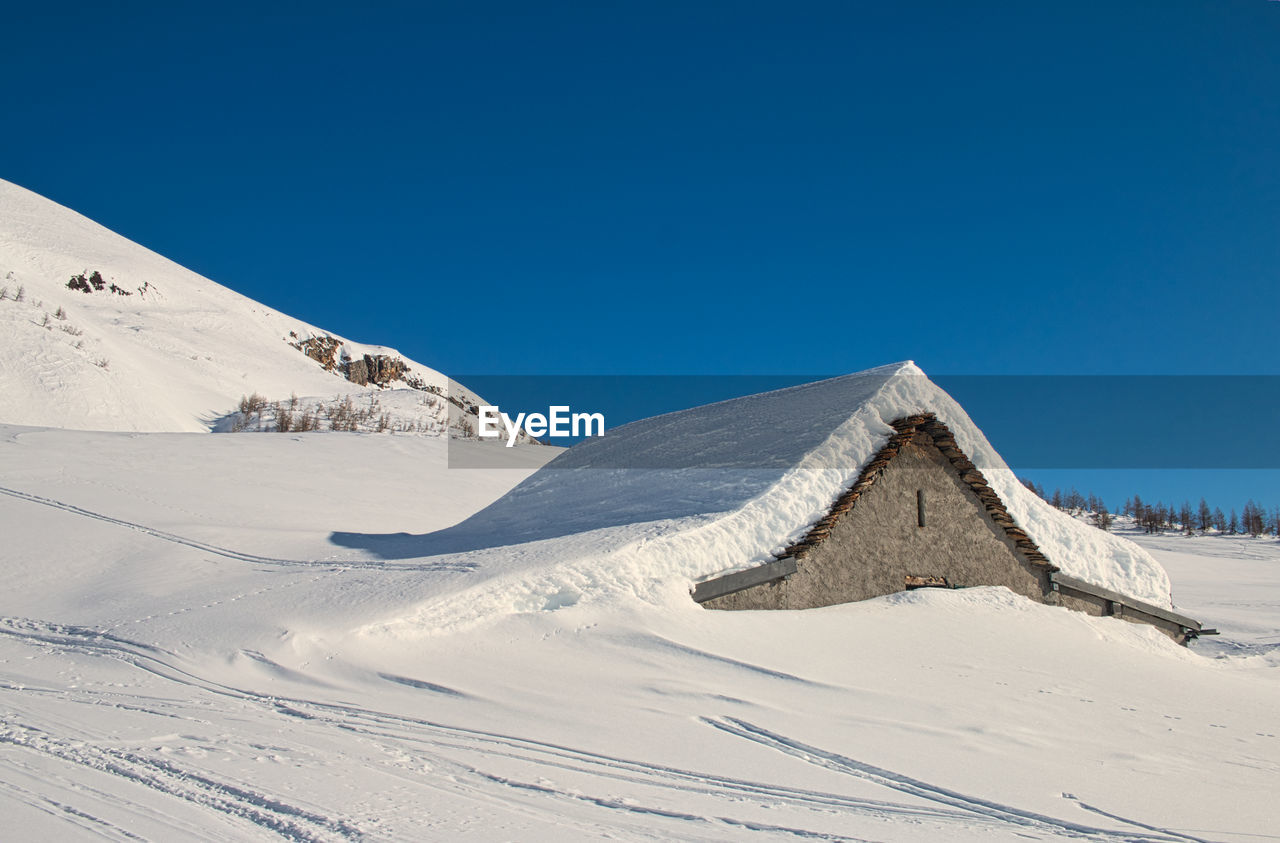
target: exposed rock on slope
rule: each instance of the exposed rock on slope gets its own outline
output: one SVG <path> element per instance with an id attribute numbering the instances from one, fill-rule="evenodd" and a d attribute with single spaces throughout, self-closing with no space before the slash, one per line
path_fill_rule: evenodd
<path id="1" fill-rule="evenodd" d="M 366 355 L 358 360 L 354 360 L 348 365 L 347 376 L 351 382 L 362 385 L 369 384 L 384 386 L 403 378 L 409 368 L 401 358 L 384 355 Z"/>

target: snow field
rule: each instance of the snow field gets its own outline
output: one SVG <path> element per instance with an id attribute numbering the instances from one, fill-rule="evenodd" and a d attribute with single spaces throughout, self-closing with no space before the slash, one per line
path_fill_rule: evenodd
<path id="1" fill-rule="evenodd" d="M 1271 793 L 1280 764 L 1274 647 L 1280 640 L 1280 582 L 1268 572 L 1280 553 L 1238 559 L 1255 610 L 1238 648 L 1234 626 L 1209 650 L 1180 648 L 1152 629 L 1031 603 L 998 588 L 908 594 L 802 613 L 723 613 L 638 594 L 531 604 L 476 624 L 405 636 L 358 632 L 386 616 L 404 616 L 434 591 L 466 597 L 490 561 L 482 555 L 393 559 L 328 543 L 333 527 L 392 535 L 446 526 L 497 499 L 534 470 L 447 470 L 443 440 L 349 434 L 230 436 L 44 431 L 9 427 L 0 435 L 0 517 L 7 539 L 0 556 L 10 581 L 0 601 L 0 798 L 12 827 L 28 837 L 208 839 L 599 839 L 932 839 L 1265 840 L 1277 821 Z M 1180 586 L 1192 608 L 1230 598 Z M 1247 652 L 1219 660 L 1200 653 Z"/>

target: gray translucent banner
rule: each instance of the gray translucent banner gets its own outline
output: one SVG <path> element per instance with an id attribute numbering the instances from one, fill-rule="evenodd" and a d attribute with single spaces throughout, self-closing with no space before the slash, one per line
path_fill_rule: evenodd
<path id="1" fill-rule="evenodd" d="M 569 436 L 556 436 L 534 425 L 539 442 L 573 450 L 549 463 L 548 468 L 665 469 L 723 468 L 780 470 L 790 467 L 787 461 L 820 442 L 855 411 L 872 387 L 797 389 L 751 407 L 729 405 L 662 421 L 655 416 L 825 380 L 821 375 L 646 376 L 597 376 L 457 375 L 451 382 L 449 464 L 451 468 L 537 467 L 550 457 L 544 446 L 524 440 L 505 448 L 506 434 L 481 440 L 479 408 L 495 405 L 513 421 L 522 414 L 559 415 Z M 998 453 L 1013 469 L 1280 469 L 1280 444 L 1274 431 L 1280 416 L 1280 376 L 985 376 L 959 375 L 928 378 L 960 404 Z M 601 438 L 572 435 L 572 416 L 603 415 L 605 433 Z M 636 447 L 604 447 L 620 427 L 649 419 L 624 431 Z"/>

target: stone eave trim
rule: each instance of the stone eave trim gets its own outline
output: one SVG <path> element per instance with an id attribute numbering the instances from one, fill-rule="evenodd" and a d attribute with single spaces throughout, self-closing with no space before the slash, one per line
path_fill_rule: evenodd
<path id="1" fill-rule="evenodd" d="M 1124 607 L 1127 612 L 1136 612 L 1177 625 L 1185 632 L 1200 634 L 1204 631 L 1201 623 L 1187 616 L 1136 599 L 1091 583 L 1054 571 L 1049 577 L 1055 592 L 1064 589 L 1099 598 Z"/>
<path id="2" fill-rule="evenodd" d="M 797 572 L 796 560 L 792 558 L 782 558 L 758 566 L 718 577 L 695 584 L 692 594 L 694 601 L 699 603 L 738 592 L 765 583 L 787 578 Z"/>

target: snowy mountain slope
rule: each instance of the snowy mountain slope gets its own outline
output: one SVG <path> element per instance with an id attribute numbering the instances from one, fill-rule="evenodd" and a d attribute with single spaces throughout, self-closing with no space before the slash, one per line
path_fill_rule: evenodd
<path id="1" fill-rule="evenodd" d="M 531 602 L 460 634 L 369 635 L 358 631 L 383 617 L 405 617 L 430 591 L 459 594 L 491 564 L 480 556 L 389 559 L 328 544 L 329 530 L 390 534 L 443 528 L 492 501 L 536 466 L 507 471 L 448 469 L 443 439 L 334 435 L 236 437 L 39 430 L 0 427 L 0 570 L 0 811 L 14 839 L 485 840 L 1064 840 L 1123 841 L 1268 840 L 1279 818 L 1272 793 L 1280 765 L 1276 650 L 1217 660 L 1177 646 L 1151 628 L 1038 605 L 997 588 L 920 592 L 806 612 L 706 612 L 685 599 L 669 604 L 615 591 L 609 598 Z M 1204 571 L 1212 599 L 1186 593 L 1188 606 L 1249 603 L 1252 640 L 1280 636 L 1280 584 L 1270 572 L 1279 556 L 1260 554 L 1223 578 Z M 514 559 L 537 548 L 506 547 Z M 532 459 L 551 449 L 522 449 Z"/>
<path id="2" fill-rule="evenodd" d="M 175 264 L 72 211 L 13 184 L 0 180 L 0 379 L 0 422 L 84 429 L 148 431 L 199 431 L 233 410 L 241 397 L 256 392 L 274 401 L 293 395 L 366 394 L 375 388 L 348 381 L 296 348 L 315 337 L 317 358 L 330 349 L 327 332 L 270 309 Z M 340 364 L 342 355 L 362 362 L 364 355 L 401 358 L 395 350 L 338 338 L 331 363 Z M 407 369 L 392 384 L 404 387 L 406 380 L 447 390 L 446 377 L 427 367 L 406 359 Z M 66 285 L 83 274 L 85 281 L 73 290 Z M 99 272 L 102 290 L 89 280 Z"/>
<path id="3" fill-rule="evenodd" d="M 573 447 L 494 504 L 452 528 L 425 535 L 386 537 L 335 533 L 335 542 L 392 558 L 431 557 L 470 561 L 480 569 L 459 594 L 434 588 L 417 611 L 370 628 L 368 634 L 401 635 L 471 624 L 529 607 L 583 600 L 650 600 L 674 606 L 692 605 L 687 590 L 694 580 L 768 561 L 818 520 L 893 433 L 889 421 L 918 412 L 934 412 L 951 430 L 1017 520 L 1053 563 L 1071 575 L 1157 605 L 1172 605 L 1168 575 L 1147 552 L 1127 541 L 1071 519 L 1025 489 L 959 405 L 911 363 L 900 363 L 838 378 L 724 402 L 639 421 Z"/>

